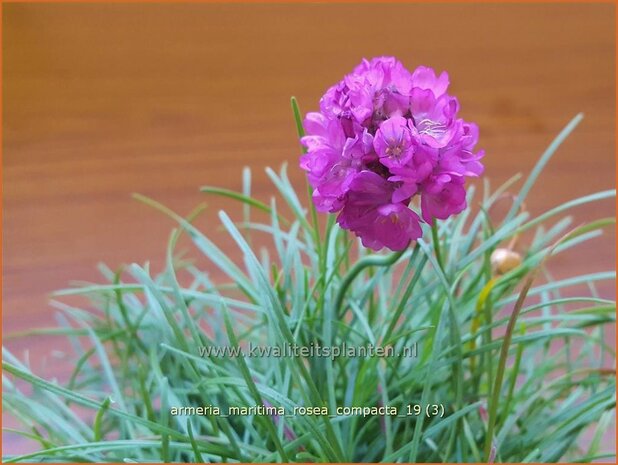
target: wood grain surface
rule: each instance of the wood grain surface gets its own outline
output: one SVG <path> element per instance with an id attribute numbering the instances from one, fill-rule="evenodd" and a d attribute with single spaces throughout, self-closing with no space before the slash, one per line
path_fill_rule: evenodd
<path id="1" fill-rule="evenodd" d="M 54 324 L 54 310 L 47 304 L 49 293 L 74 281 L 102 281 L 95 265 L 100 261 L 112 265 L 150 260 L 154 269 L 162 265 L 172 222 L 131 198 L 132 191 L 146 194 L 185 214 L 206 199 L 211 208 L 198 225 L 216 233 L 216 210 L 239 205 L 205 198 L 197 189 L 204 184 L 240 189 L 243 165 L 254 169 L 254 193 L 265 200 L 275 191 L 262 171 L 288 161 L 291 180 L 302 187 L 303 175 L 297 167 L 298 148 L 288 98 L 296 94 L 305 112 L 316 108 L 321 94 L 363 58 L 386 54 L 398 56 L 410 69 L 422 63 L 450 73 L 452 91 L 460 100 L 463 116 L 481 125 L 481 145 L 486 151 L 486 176 L 495 187 L 517 172 L 528 173 L 547 144 L 577 112 L 585 112 L 585 120 L 552 161 L 526 205 L 533 215 L 567 200 L 615 186 L 615 5 L 611 4 L 307 4 L 293 5 L 179 4 L 3 4 L 4 115 L 3 139 L 3 331 L 7 333 Z M 556 276 L 565 277 L 577 272 L 615 270 L 614 230 L 553 262 Z M 31 337 L 5 341 L 8 347 L 22 357 L 27 349 L 34 369 L 62 377 L 68 366 L 55 360 L 52 349 L 64 346 L 55 338 Z M 575 223 L 616 214 L 613 201 L 575 211 Z M 614 283 L 605 283 L 600 290 L 604 296 L 615 296 Z M 239 254 L 220 236 L 225 249 Z"/>

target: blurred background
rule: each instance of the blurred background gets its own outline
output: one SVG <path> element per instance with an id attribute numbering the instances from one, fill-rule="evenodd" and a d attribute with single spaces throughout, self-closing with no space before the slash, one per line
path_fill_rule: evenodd
<path id="1" fill-rule="evenodd" d="M 288 162 L 291 181 L 302 187 L 305 179 L 297 164 L 299 150 L 288 98 L 296 94 L 304 111 L 316 110 L 321 94 L 365 57 L 396 55 L 410 70 L 421 64 L 450 72 L 452 94 L 459 98 L 464 119 L 477 122 L 481 129 L 480 147 L 486 149 L 486 175 L 494 188 L 518 172 L 528 173 L 549 142 L 578 111 L 587 115 L 543 174 L 525 206 L 535 215 L 564 201 L 615 186 L 615 13 L 613 4 L 173 4 L 88 4 L 3 4 L 3 255 L 3 328 L 6 346 L 20 357 L 28 357 L 35 372 L 63 379 L 70 371 L 70 365 L 55 353 L 66 348 L 60 338 L 38 336 L 14 339 L 11 334 L 54 324 L 54 310 L 48 305 L 49 293 L 77 281 L 103 281 L 95 266 L 101 261 L 114 268 L 124 263 L 150 261 L 155 270 L 164 263 L 166 242 L 173 224 L 167 218 L 130 198 L 134 191 L 150 196 L 185 214 L 206 199 L 212 208 L 197 223 L 201 228 L 216 229 L 216 210 L 240 207 L 198 193 L 205 184 L 240 190 L 242 166 L 253 168 L 254 193 L 266 201 L 274 191 L 263 170 Z M 551 263 L 556 277 L 615 269 L 615 235 L 614 230 Z M 575 211 L 575 223 L 616 214 L 613 201 Z M 604 297 L 615 297 L 614 282 L 598 289 Z M 18 440 L 12 436 L 3 453 L 19 450 Z M 234 254 L 233 244 L 222 244 Z"/>

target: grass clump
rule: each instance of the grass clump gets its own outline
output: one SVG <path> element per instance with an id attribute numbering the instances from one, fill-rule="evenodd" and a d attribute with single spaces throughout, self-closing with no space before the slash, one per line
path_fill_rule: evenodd
<path id="1" fill-rule="evenodd" d="M 601 435 L 614 420 L 615 392 L 614 348 L 605 338 L 607 325 L 615 325 L 615 302 L 597 296 L 594 283 L 616 279 L 614 270 L 554 280 L 545 271 L 545 261 L 596 237 L 615 221 L 609 217 L 572 229 L 569 210 L 613 197 L 615 191 L 604 191 L 567 202 L 533 218 L 522 208 L 526 196 L 555 150 L 580 120 L 578 116 L 553 142 L 521 188 L 507 216 L 496 222 L 487 212 L 519 180 L 517 176 L 492 193 L 487 187 L 480 200 L 470 188 L 468 205 L 479 205 L 426 231 L 422 239 L 400 254 L 369 254 L 330 219 L 320 228 L 313 208 L 306 209 L 284 171 L 267 171 L 279 196 L 268 204 L 250 196 L 250 176 L 246 170 L 242 194 L 208 186 L 202 191 L 241 201 L 245 219 L 239 224 L 220 211 L 221 223 L 243 255 L 241 267 L 188 219 L 153 200 L 137 195 L 138 199 L 162 212 L 178 223 L 168 242 L 166 270 L 157 274 L 135 263 L 118 272 L 101 267 L 105 282 L 56 292 L 55 298 L 82 294 L 96 311 L 60 304 L 66 325 L 54 330 L 76 344 L 74 373 L 64 384 L 42 379 L 4 348 L 3 353 L 3 406 L 24 424 L 18 433 L 40 443 L 40 451 L 18 456 L 4 455 L 4 461 L 145 462 L 482 462 L 525 462 L 590 461 L 613 457 L 614 451 L 600 451 Z M 250 356 L 250 347 L 345 347 L 390 347 L 394 356 Z M 531 235 L 518 265 L 499 275 L 492 269 L 491 254 L 516 238 Z M 206 271 L 179 257 L 175 247 L 182 233 L 188 235 L 198 250 L 226 279 L 213 283 Z M 338 414 L 337 407 L 396 408 L 397 415 Z M 284 414 L 227 415 L 230 407 L 283 408 Z M 257 256 L 250 238 L 264 232 L 273 243 Z M 174 415 L 174 407 L 219 407 L 219 414 L 205 408 L 200 415 Z M 578 437 L 592 429 L 592 441 L 584 448 Z M 268 221 L 251 221 L 253 209 L 266 214 Z M 315 407 L 318 414 L 299 414 L 303 407 Z M 397 356 L 407 350 L 415 356 Z"/>

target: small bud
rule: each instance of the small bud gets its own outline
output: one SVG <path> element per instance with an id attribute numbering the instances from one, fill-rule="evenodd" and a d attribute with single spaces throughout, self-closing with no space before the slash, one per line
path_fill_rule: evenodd
<path id="1" fill-rule="evenodd" d="M 497 248 L 491 255 L 490 260 L 493 272 L 500 275 L 505 274 L 522 264 L 522 258 L 520 254 L 509 249 L 503 248 Z"/>

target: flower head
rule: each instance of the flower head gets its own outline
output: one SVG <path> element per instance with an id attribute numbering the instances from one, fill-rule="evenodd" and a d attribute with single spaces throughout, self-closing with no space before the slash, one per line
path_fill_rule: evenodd
<path id="1" fill-rule="evenodd" d="M 306 134 L 301 140 L 308 152 L 301 157 L 300 167 L 306 171 L 313 190 L 313 200 L 318 210 L 338 214 L 337 221 L 340 226 L 355 233 L 367 247 L 377 250 L 386 247 L 392 250 L 402 250 L 422 235 L 421 222 L 432 224 L 435 219 L 445 219 L 462 211 L 466 206 L 465 178 L 479 176 L 484 171 L 481 161 L 484 151 L 474 152 L 478 139 L 478 127 L 458 117 L 459 105 L 458 100 L 447 93 L 449 78 L 446 72 L 437 75 L 433 69 L 421 66 L 411 73 L 395 57 L 379 57 L 363 61 L 338 83 L 329 88 L 320 101 L 320 112 L 308 113 L 304 122 Z M 412 208 L 415 203 L 420 206 L 421 217 Z"/>

